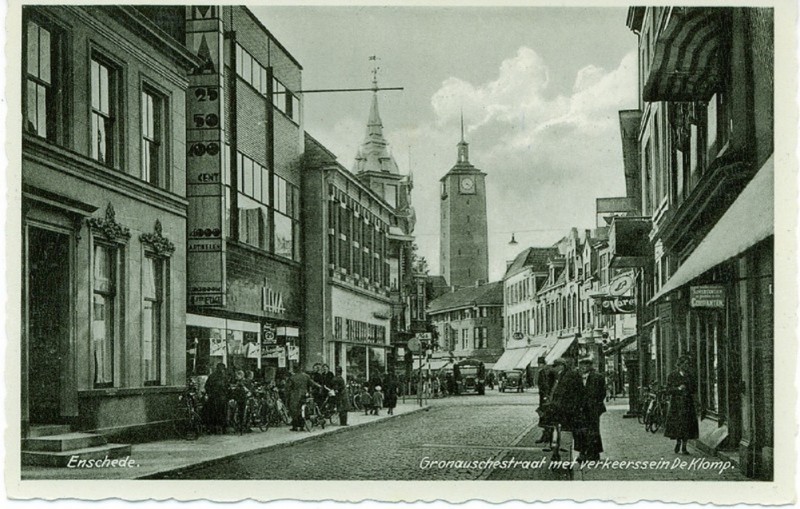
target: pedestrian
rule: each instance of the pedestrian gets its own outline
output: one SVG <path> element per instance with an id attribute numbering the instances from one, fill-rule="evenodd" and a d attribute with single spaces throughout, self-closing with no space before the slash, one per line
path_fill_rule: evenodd
<path id="1" fill-rule="evenodd" d="M 603 450 L 600 428 L 600 417 L 606 410 L 604 402 L 606 394 L 605 380 L 604 376 L 598 373 L 594 367 L 592 358 L 587 356 L 579 359 L 579 366 L 584 392 L 583 390 L 584 401 L 582 405 L 583 416 L 580 420 L 581 425 L 575 436 L 575 449 L 580 452 L 577 462 L 590 461 L 598 461 Z"/>
<path id="2" fill-rule="evenodd" d="M 564 358 L 554 360 L 553 365 L 558 374 L 552 390 L 550 408 L 553 425 L 559 429 L 558 441 L 560 441 L 560 431 L 574 432 L 581 426 L 582 409 L 585 398 L 582 378 L 578 371 L 570 366 Z"/>
<path id="3" fill-rule="evenodd" d="M 539 417 L 539 427 L 543 428 L 542 435 L 535 443 L 539 443 L 552 444 L 553 428 L 552 416 L 549 408 L 551 401 L 551 394 L 557 374 L 556 370 L 551 366 L 547 364 L 545 358 L 539 358 L 538 362 L 539 366 L 539 370 L 537 374 L 537 379 L 539 403 L 537 410 Z"/>
<path id="4" fill-rule="evenodd" d="M 333 380 L 335 377 L 334 373 L 332 372 L 327 364 L 323 364 L 321 367 L 321 385 L 330 389 L 333 384 Z"/>
<path id="5" fill-rule="evenodd" d="M 335 367 L 336 373 L 331 382 L 331 387 L 335 392 L 335 399 L 336 407 L 339 417 L 339 424 L 342 426 L 347 426 L 347 420 L 349 408 L 349 400 L 347 390 L 347 385 L 342 375 L 342 368 L 339 366 Z"/>
<path id="6" fill-rule="evenodd" d="M 313 381 L 310 375 L 304 372 L 300 365 L 296 364 L 294 374 L 287 380 L 286 387 L 287 404 L 289 412 L 292 418 L 291 431 L 301 431 L 304 427 L 303 418 L 301 414 L 302 406 L 305 398 L 314 388 L 318 388 L 320 385 Z"/>
<path id="7" fill-rule="evenodd" d="M 379 385 L 377 385 L 372 396 L 372 415 L 380 415 L 380 410 L 383 406 L 384 400 L 384 396 L 382 392 L 382 387 Z"/>
<path id="8" fill-rule="evenodd" d="M 385 388 L 385 393 L 384 404 L 387 409 L 388 415 L 393 415 L 394 408 L 396 407 L 398 398 L 398 391 L 400 384 L 394 372 L 390 372 L 387 376 Z"/>
<path id="9" fill-rule="evenodd" d="M 364 409 L 364 415 L 368 415 L 371 411 L 372 407 L 372 398 L 369 391 L 368 386 L 364 385 L 360 394 L 359 399 L 360 397 L 360 402 Z"/>
<path id="10" fill-rule="evenodd" d="M 676 370 L 669 374 L 667 380 L 667 390 L 671 398 L 665 428 L 665 436 L 676 441 L 674 453 L 688 454 L 686 442 L 690 439 L 697 439 L 699 435 L 698 420 L 694 401 L 695 387 L 694 380 L 690 373 L 691 357 L 684 355 L 679 358 Z"/>
<path id="11" fill-rule="evenodd" d="M 227 402 L 227 379 L 226 366 L 222 363 L 218 363 L 214 372 L 210 374 L 205 384 L 205 390 L 208 397 L 207 405 L 208 409 L 206 415 L 209 428 L 215 433 L 220 433 L 224 431 Z"/>

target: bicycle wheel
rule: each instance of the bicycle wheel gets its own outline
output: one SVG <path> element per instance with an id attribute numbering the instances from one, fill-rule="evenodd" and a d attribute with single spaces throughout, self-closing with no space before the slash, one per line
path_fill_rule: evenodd
<path id="1" fill-rule="evenodd" d="M 192 440 L 196 440 L 200 438 L 204 432 L 204 427 L 201 416 L 193 409 L 190 409 L 190 415 L 188 425 L 188 431 L 189 435 L 186 439 Z"/>
<path id="2" fill-rule="evenodd" d="M 646 404 L 642 403 L 641 405 L 640 403 L 637 413 L 637 420 L 640 424 L 644 425 L 645 424 Z"/>
<path id="3" fill-rule="evenodd" d="M 281 400 L 276 401 L 276 407 L 280 417 L 284 424 L 291 424 L 292 420 L 289 414 L 288 410 Z"/>
<path id="4" fill-rule="evenodd" d="M 665 419 L 665 412 L 664 405 L 660 402 L 657 406 L 653 416 L 650 428 L 650 433 L 656 433 L 661 427 Z"/>

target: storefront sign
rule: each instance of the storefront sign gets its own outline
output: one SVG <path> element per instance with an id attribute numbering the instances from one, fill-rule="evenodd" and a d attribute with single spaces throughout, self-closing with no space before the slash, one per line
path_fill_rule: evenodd
<path id="1" fill-rule="evenodd" d="M 187 153 L 186 162 L 188 207 L 187 220 L 188 233 L 187 244 L 187 283 L 188 305 L 194 307 L 218 307 L 226 305 L 225 242 L 224 222 L 225 196 L 222 177 L 225 137 L 223 122 L 224 82 L 221 72 L 223 48 L 223 32 L 219 6 L 191 7 L 191 14 L 187 21 L 187 46 L 205 63 L 190 76 L 186 99 L 187 129 Z"/>
<path id="2" fill-rule="evenodd" d="M 278 367 L 281 368 L 285 368 L 287 364 L 286 355 L 282 348 L 278 356 Z"/>
<path id="3" fill-rule="evenodd" d="M 266 278 L 262 290 L 262 310 L 275 314 L 284 314 L 286 311 L 283 301 L 283 296 L 280 292 L 272 290 L 267 284 Z"/>
<path id="4" fill-rule="evenodd" d="M 636 302 L 634 297 L 630 296 L 616 296 L 612 297 L 604 297 L 599 299 L 599 310 L 601 314 L 635 314 L 636 310 Z"/>
<path id="5" fill-rule="evenodd" d="M 694 286 L 690 287 L 690 306 L 693 307 L 718 308 L 723 308 L 725 305 L 725 288 L 721 285 L 703 285 L 699 286 Z"/>
<path id="6" fill-rule="evenodd" d="M 271 324 L 265 322 L 262 327 L 262 344 L 267 345 L 272 345 L 276 343 L 276 338 L 275 331 Z"/>
<path id="7" fill-rule="evenodd" d="M 262 345 L 262 357 L 267 358 L 280 358 L 285 352 L 283 347 L 271 345 Z"/>
<path id="8" fill-rule="evenodd" d="M 287 345 L 288 357 L 289 360 L 294 361 L 299 361 L 299 347 L 295 345 Z"/>

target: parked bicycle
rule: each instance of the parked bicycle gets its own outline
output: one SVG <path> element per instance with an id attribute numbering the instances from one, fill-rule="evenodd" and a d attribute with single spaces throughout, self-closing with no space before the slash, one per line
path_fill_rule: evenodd
<path id="1" fill-rule="evenodd" d="M 174 430 L 177 436 L 187 440 L 197 440 L 205 431 L 201 416 L 201 399 L 196 386 L 193 382 L 189 381 L 185 390 L 178 398 L 179 403 L 177 417 L 173 422 Z"/>
<path id="2" fill-rule="evenodd" d="M 638 417 L 639 422 L 644 424 L 646 430 L 655 433 L 665 425 L 668 412 L 668 398 L 667 391 L 659 387 L 655 387 L 651 389 L 647 388 L 647 395 L 644 399 Z"/>

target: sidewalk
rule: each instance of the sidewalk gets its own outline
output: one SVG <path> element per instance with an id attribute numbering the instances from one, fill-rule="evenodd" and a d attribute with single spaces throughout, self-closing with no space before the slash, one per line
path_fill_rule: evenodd
<path id="1" fill-rule="evenodd" d="M 341 432 L 419 411 L 427 407 L 420 408 L 417 402 L 407 399 L 405 403 L 398 402 L 393 415 L 387 415 L 385 408 L 379 416 L 368 416 L 360 412 L 350 412 L 348 418 L 348 427 L 338 426 L 338 419 L 335 415 L 333 425 L 327 424 L 324 429 L 313 428 L 311 432 L 292 432 L 285 425 L 262 432 L 257 429 L 248 434 L 205 435 L 195 441 L 179 440 L 167 440 L 133 445 L 130 458 L 134 466 L 130 467 L 100 468 L 89 469 L 79 468 L 23 467 L 21 473 L 22 480 L 36 480 L 55 479 L 72 480 L 157 478 L 164 473 L 211 463 L 224 459 L 230 459 L 258 453 L 270 448 L 275 448 L 315 439 L 321 436 Z"/>
<path id="2" fill-rule="evenodd" d="M 581 468 L 573 467 L 574 481 L 673 481 L 677 480 L 696 481 L 751 481 L 726 460 L 705 454 L 690 443 L 688 456 L 672 452 L 675 442 L 665 437 L 662 429 L 655 433 L 647 432 L 636 418 L 623 418 L 628 409 L 628 398 L 618 398 L 606 403 L 607 411 L 601 418 L 601 429 L 604 451 L 601 455 L 601 462 Z M 534 427 L 528 434 L 513 444 L 514 448 L 508 451 L 502 459 L 533 462 L 538 461 L 542 462 L 540 467 L 530 469 L 518 468 L 491 471 L 487 476 L 489 480 L 553 480 L 566 479 L 565 470 L 552 469 L 549 463 L 551 453 L 542 451 L 544 445 L 536 443 L 542 432 L 541 428 Z"/>

